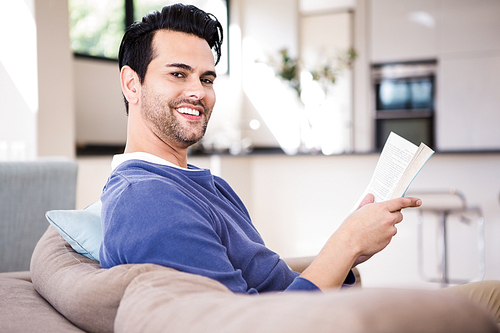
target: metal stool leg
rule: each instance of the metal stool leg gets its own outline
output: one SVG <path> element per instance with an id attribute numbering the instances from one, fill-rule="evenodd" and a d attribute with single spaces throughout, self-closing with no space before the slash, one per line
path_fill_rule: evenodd
<path id="1" fill-rule="evenodd" d="M 418 225 L 418 259 L 419 273 L 423 280 L 440 283 L 441 287 L 446 287 L 450 284 L 458 284 L 483 280 L 485 273 L 485 255 L 484 232 L 484 218 L 479 208 L 471 208 L 467 209 L 454 211 L 431 211 L 439 216 L 439 220 L 437 236 L 438 248 L 438 278 L 430 278 L 424 273 L 423 246 L 423 227 L 424 213 L 421 209 L 419 212 Z M 466 220 L 466 223 L 473 222 L 466 217 L 467 213 L 475 213 L 478 230 L 477 240 L 478 252 L 478 273 L 476 277 L 470 280 L 451 279 L 449 276 L 447 238 L 447 220 L 450 214 L 457 214 L 462 215 L 462 219 Z"/>
<path id="2" fill-rule="evenodd" d="M 448 277 L 447 246 L 447 227 L 446 222 L 448 214 L 447 212 L 441 212 L 439 218 L 440 222 L 439 227 L 440 254 L 440 263 L 439 267 L 441 287 L 447 287 L 449 283 Z"/>

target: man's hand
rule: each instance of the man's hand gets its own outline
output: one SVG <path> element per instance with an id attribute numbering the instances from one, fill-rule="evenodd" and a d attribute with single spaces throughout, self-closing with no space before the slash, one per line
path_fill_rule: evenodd
<path id="1" fill-rule="evenodd" d="M 352 213 L 348 217 L 331 237 L 313 262 L 301 275 L 315 284 L 321 289 L 334 288 L 339 288 L 348 272 L 353 267 L 366 260 L 386 247 L 397 233 L 396 224 L 401 222 L 403 218 L 401 210 L 405 208 L 421 206 L 421 200 L 417 198 L 404 197 L 374 204 L 374 196 L 369 194 L 362 201 L 358 209 Z"/>
<path id="2" fill-rule="evenodd" d="M 373 195 L 369 194 L 364 199 L 357 210 L 350 215 L 344 222 L 339 229 L 340 232 L 350 239 L 350 244 L 359 254 L 355 260 L 355 264 L 365 261 L 370 257 L 382 250 L 388 245 L 397 232 L 396 224 L 400 223 L 403 220 L 402 209 L 412 207 L 417 207 L 421 205 L 421 200 L 417 198 L 405 197 L 390 200 L 378 203 L 373 203 Z"/>

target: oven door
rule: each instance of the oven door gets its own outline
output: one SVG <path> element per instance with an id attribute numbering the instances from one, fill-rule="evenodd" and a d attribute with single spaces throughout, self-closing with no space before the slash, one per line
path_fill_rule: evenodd
<path id="1" fill-rule="evenodd" d="M 376 132 L 375 149 L 381 150 L 391 130 L 417 145 L 423 142 L 432 147 L 434 146 L 435 80 L 435 63 L 412 64 L 402 64 L 378 65 L 373 68 L 372 75 L 375 99 L 375 126 Z"/>
<path id="2" fill-rule="evenodd" d="M 428 77 L 420 77 L 392 79 L 383 79 L 376 83 L 375 89 L 376 93 L 376 108 L 377 112 L 388 111 L 405 111 L 428 110 L 434 110 L 434 77 L 430 76 Z"/>

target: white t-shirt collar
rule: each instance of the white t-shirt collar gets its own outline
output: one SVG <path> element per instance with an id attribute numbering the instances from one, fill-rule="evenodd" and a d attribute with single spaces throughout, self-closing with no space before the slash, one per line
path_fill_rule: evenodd
<path id="1" fill-rule="evenodd" d="M 113 170 L 121 164 L 129 160 L 135 159 L 162 165 L 165 165 L 178 168 L 184 170 L 190 170 L 192 169 L 186 169 L 172 163 L 164 159 L 146 152 L 135 152 L 131 153 L 127 153 L 114 155 L 112 160 L 112 164 L 111 166 Z"/>

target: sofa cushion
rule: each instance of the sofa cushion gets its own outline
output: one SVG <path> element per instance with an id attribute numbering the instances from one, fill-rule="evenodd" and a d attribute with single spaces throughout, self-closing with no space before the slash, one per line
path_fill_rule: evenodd
<path id="1" fill-rule="evenodd" d="M 100 200 L 82 210 L 54 210 L 46 212 L 46 217 L 49 222 L 71 246 L 76 252 L 94 260 L 99 261 L 99 250 L 102 240 L 101 215 L 102 204 Z"/>
<path id="2" fill-rule="evenodd" d="M 75 252 L 53 227 L 49 227 L 38 243 L 33 253 L 31 263 L 31 275 L 34 287 L 38 292 L 45 299 L 66 318 L 83 330 L 91 332 L 112 332 L 117 309 L 126 287 L 134 278 L 144 272 L 155 270 L 170 270 L 167 268 L 150 264 L 116 266 L 110 269 L 101 269 L 99 263 Z"/>
<path id="3" fill-rule="evenodd" d="M 432 291 L 398 290 L 352 290 L 337 292 L 301 292 L 266 294 L 255 296 L 227 293 L 200 277 L 194 277 L 190 279 L 167 277 L 164 271 L 144 273 L 134 279 L 126 290 L 119 307 L 115 323 L 115 332 L 121 333 L 144 332 L 201 332 L 205 333 L 218 332 L 286 332 L 290 333 L 299 332 L 347 332 L 394 333 L 451 332 L 499 332 L 490 315 L 466 299 L 456 295 L 436 293 Z"/>
<path id="4" fill-rule="evenodd" d="M 23 272 L 0 273 L 0 332 L 83 332 L 66 319 L 60 314 L 36 292 L 30 278 L 30 274 L 27 270 Z"/>

